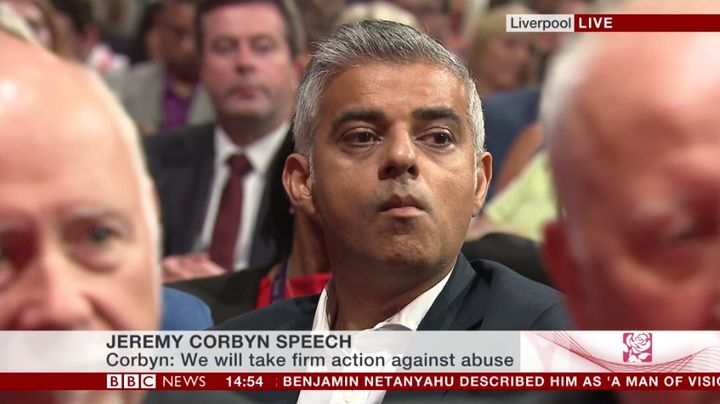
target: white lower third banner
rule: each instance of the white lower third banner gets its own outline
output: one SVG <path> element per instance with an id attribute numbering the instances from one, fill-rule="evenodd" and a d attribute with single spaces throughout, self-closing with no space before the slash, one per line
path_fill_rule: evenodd
<path id="1" fill-rule="evenodd" d="M 0 390 L 81 389 L 249 390 L 362 389 L 400 390 L 564 390 L 622 390 L 633 389 L 650 390 L 689 389 L 708 390 L 720 388 L 720 333 L 696 331 L 591 331 L 518 332 L 378 331 L 317 333 L 305 332 L 27 332 L 0 331 Z"/>

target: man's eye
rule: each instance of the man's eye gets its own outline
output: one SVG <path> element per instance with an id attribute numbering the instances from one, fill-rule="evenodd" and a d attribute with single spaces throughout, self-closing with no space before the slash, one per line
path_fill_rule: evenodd
<path id="1" fill-rule="evenodd" d="M 112 220 L 87 220 L 74 223 L 65 231 L 65 242 L 67 251 L 77 262 L 90 269 L 105 269 L 114 268 L 122 259 L 129 236 L 128 230 L 122 223 L 116 223 Z"/>
<path id="2" fill-rule="evenodd" d="M 451 139 L 450 135 L 446 133 L 442 132 L 438 133 L 433 136 L 433 139 L 436 144 L 446 144 L 450 143 Z"/>
<path id="3" fill-rule="evenodd" d="M 362 145 L 362 146 L 377 142 L 379 141 L 379 137 L 374 133 L 370 131 L 357 131 L 350 133 L 344 137 L 344 141 L 352 145 Z"/>
<path id="4" fill-rule="evenodd" d="M 450 133 L 446 132 L 434 132 L 423 136 L 422 140 L 427 143 L 433 146 L 448 146 L 452 144 L 452 137 Z"/>
<path id="5" fill-rule="evenodd" d="M 96 225 L 89 228 L 89 241 L 94 244 L 99 245 L 104 243 L 111 239 L 111 238 L 117 234 L 113 230 L 106 226 Z"/>
<path id="6" fill-rule="evenodd" d="M 67 242 L 79 251 L 90 252 L 95 252 L 112 247 L 114 242 L 120 239 L 121 235 L 116 226 L 111 224 L 97 223 L 78 223 L 67 230 L 66 237 Z"/>
<path id="7" fill-rule="evenodd" d="M 226 55 L 234 52 L 236 47 L 235 44 L 230 41 L 217 41 L 212 44 L 212 51 L 219 55 Z"/>
<path id="8" fill-rule="evenodd" d="M 272 51 L 278 48 L 274 40 L 264 38 L 253 42 L 253 49 L 258 53 L 267 53 Z"/>
<path id="9" fill-rule="evenodd" d="M 680 243 L 686 243 L 705 240 L 708 236 L 714 236 L 714 227 L 711 221 L 700 221 L 690 218 L 686 219 L 676 219 L 668 223 L 662 228 L 655 232 L 655 237 L 666 244 L 671 243 L 679 244 Z"/>

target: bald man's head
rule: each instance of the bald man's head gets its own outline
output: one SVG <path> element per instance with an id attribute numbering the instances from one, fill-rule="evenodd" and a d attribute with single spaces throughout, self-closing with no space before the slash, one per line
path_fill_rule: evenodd
<path id="1" fill-rule="evenodd" d="M 562 98 L 545 106 L 544 126 L 549 138 L 548 142 L 561 200 L 568 211 L 582 210 L 587 197 L 598 198 L 597 194 L 577 193 L 577 188 L 591 188 L 608 181 L 613 182 L 622 176 L 653 168 L 646 158 L 671 150 L 695 137 L 707 138 L 718 124 L 714 106 L 720 102 L 720 55 L 710 50 L 720 44 L 720 33 L 623 33 L 591 38 L 585 43 L 589 48 L 578 51 L 578 55 L 587 54 L 584 59 L 558 65 L 560 69 L 565 68 L 561 80 L 571 77 L 572 86 L 552 84 L 562 89 L 548 88 L 548 97 Z"/>
<path id="2" fill-rule="evenodd" d="M 0 220 L 0 330 L 156 329 L 159 322 L 158 226 L 151 191 L 151 183 L 142 163 L 138 140 L 131 124 L 99 81 L 81 68 L 59 60 L 45 50 L 0 33 L 0 54 L 6 55 L 0 67 Z M 43 402 L 66 403 L 138 403 L 141 396 L 138 391 L 54 392 L 0 393 L 0 401 L 10 403 Z"/>
<path id="3" fill-rule="evenodd" d="M 544 96 L 541 119 L 547 135 L 553 176 L 564 214 L 562 221 L 547 226 L 545 252 L 550 269 L 559 285 L 565 291 L 575 320 L 582 329 L 720 329 L 720 152 L 720 116 L 716 112 L 720 99 L 720 55 L 715 51 L 720 45 L 720 33 L 604 33 L 584 36 L 559 56 L 551 71 Z M 647 9 L 649 3 L 631 3 L 623 12 L 695 12 L 682 2 L 667 1 L 662 10 Z M 709 398 L 690 394 L 673 402 L 694 403 Z M 717 4 L 702 11 L 718 10 Z"/>
<path id="4" fill-rule="evenodd" d="M 132 126 L 100 82 L 80 67 L 63 62 L 41 49 L 0 33 L 0 54 L 7 55 L 0 67 L 0 229 L 0 329 L 154 329 L 158 326 L 159 310 L 158 231 L 149 178 L 143 167 L 139 146 Z"/>
<path id="5" fill-rule="evenodd" d="M 720 55 L 711 51 L 717 44 L 720 37 L 719 33 L 604 33 L 581 35 L 557 57 L 544 88 L 541 119 L 556 163 L 562 159 L 565 166 L 577 166 L 578 162 L 569 159 L 590 157 L 591 153 L 608 154 L 606 148 L 614 148 L 619 141 L 619 150 L 627 152 L 633 139 L 642 144 L 643 151 L 647 146 L 643 135 L 651 136 L 652 143 L 660 143 L 664 140 L 651 131 L 642 130 L 627 138 L 615 128 L 626 127 L 613 120 L 631 118 L 628 126 L 637 125 L 646 127 L 643 119 L 659 125 L 658 119 L 663 119 L 662 125 L 682 118 L 679 113 L 687 106 L 693 109 L 720 96 L 720 92 L 710 89 L 719 82 Z M 628 2 L 612 13 L 720 13 L 720 5 L 715 1 L 706 0 L 661 2 L 645 0 Z M 599 135 L 585 136 L 584 132 L 589 130 Z M 567 174 L 576 174 L 571 170 Z"/>

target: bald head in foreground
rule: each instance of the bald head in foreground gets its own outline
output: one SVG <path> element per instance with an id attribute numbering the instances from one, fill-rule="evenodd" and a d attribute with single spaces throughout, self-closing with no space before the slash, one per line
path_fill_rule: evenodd
<path id="1" fill-rule="evenodd" d="M 0 330 L 156 330 L 160 322 L 159 226 L 151 181 L 145 169 L 135 128 L 101 83 L 83 68 L 60 60 L 39 47 L 27 44 L 0 32 L 0 54 L 8 55 L 0 65 L 0 233 Z M 0 392 L 0 402 L 7 404 L 45 403 L 60 404 L 136 404 L 195 403 L 212 404 L 244 402 L 232 394 L 220 392 L 153 392 L 144 396 L 141 391 L 32 391 L 28 392 Z M 171 315 L 195 316 L 193 297 L 165 293 Z M 180 325 L 190 324 L 184 319 Z"/>
<path id="2" fill-rule="evenodd" d="M 64 62 L 41 49 L 0 33 L 0 54 L 7 55 L 0 66 L 0 229 L 0 330 L 95 330 L 126 329 L 149 330 L 157 328 L 160 314 L 158 254 L 158 231 L 149 178 L 145 172 L 133 127 L 98 81 L 83 69 Z M 0 398 L 1 402 L 70 402 L 75 403 L 138 402 L 137 392 L 40 392 Z"/>
<path id="3" fill-rule="evenodd" d="M 716 111 L 720 98 L 720 57 L 715 50 L 720 46 L 719 33 L 607 33 L 585 36 L 559 57 L 547 85 L 541 120 L 549 137 L 551 166 L 565 217 L 546 228 L 545 255 L 557 284 L 566 293 L 571 314 L 581 329 L 645 329 L 720 330 L 720 135 L 720 117 Z M 668 9 L 656 10 L 632 3 L 622 11 L 637 13 L 672 12 L 717 12 L 717 5 L 701 1 L 688 5 L 677 2 L 663 2 Z M 661 393 L 658 402 L 697 403 L 720 398 L 716 392 Z M 622 403 L 652 402 L 652 396 L 621 395 Z"/>

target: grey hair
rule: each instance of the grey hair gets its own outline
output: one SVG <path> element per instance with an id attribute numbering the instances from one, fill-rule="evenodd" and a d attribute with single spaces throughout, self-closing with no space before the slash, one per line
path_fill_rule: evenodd
<path id="1" fill-rule="evenodd" d="M 422 63 L 430 64 L 449 71 L 463 84 L 466 92 L 468 124 L 472 133 L 473 146 L 476 153 L 484 152 L 484 126 L 481 102 L 474 83 L 463 63 L 453 54 L 432 38 L 407 25 L 388 21 L 368 20 L 340 26 L 332 33 L 317 44 L 317 49 L 306 68 L 299 87 L 294 119 L 294 129 L 293 134 L 296 147 L 296 151 L 312 159 L 312 146 L 317 126 L 319 111 L 323 93 L 330 80 L 339 74 L 361 63 L 380 62 L 395 64 Z"/>

